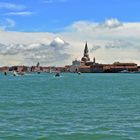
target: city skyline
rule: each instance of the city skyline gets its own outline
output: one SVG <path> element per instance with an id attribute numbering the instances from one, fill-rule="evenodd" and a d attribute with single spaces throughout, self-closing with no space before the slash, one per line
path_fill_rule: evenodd
<path id="1" fill-rule="evenodd" d="M 112 63 L 116 61 L 125 62 L 134 62 L 140 65 L 140 58 L 139 54 L 140 50 L 140 18 L 138 14 L 140 2 L 138 0 L 130 1 L 124 0 L 123 2 L 119 0 L 105 0 L 101 1 L 95 0 L 82 1 L 78 0 L 49 0 L 25 1 L 21 0 L 20 2 L 16 0 L 11 1 L 9 0 L 4 0 L 0 2 L 0 11 L 1 15 L 0 20 L 0 57 L 1 61 L 0 66 L 7 65 L 22 65 L 20 64 L 29 65 L 35 64 L 39 61 L 42 65 L 63 65 L 70 64 L 72 60 L 81 58 L 85 42 L 87 41 L 88 43 L 90 58 L 96 57 L 97 61 L 100 63 Z"/>

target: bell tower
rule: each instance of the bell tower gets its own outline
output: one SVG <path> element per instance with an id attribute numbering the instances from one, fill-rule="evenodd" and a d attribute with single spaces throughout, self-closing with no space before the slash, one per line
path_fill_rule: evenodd
<path id="1" fill-rule="evenodd" d="M 90 61 L 89 54 L 88 55 L 89 50 L 88 52 L 88 46 L 86 41 L 84 52 L 84 55 L 81 60 L 82 61 L 86 62 L 89 61 Z"/>

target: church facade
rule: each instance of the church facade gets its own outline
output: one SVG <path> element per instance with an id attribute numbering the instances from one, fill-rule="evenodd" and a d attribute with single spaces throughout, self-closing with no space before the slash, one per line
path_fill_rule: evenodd
<path id="1" fill-rule="evenodd" d="M 88 73 L 97 73 L 108 72 L 113 73 L 113 72 L 115 73 L 125 71 L 131 72 L 135 71 L 139 71 L 138 70 L 137 64 L 133 63 L 124 63 L 116 62 L 112 64 L 102 64 L 96 63 L 95 58 L 94 56 L 93 61 L 90 60 L 88 46 L 87 42 L 86 42 L 84 50 L 83 56 L 80 61 L 77 60 L 73 61 L 73 63 L 71 67 L 71 72 L 75 72 Z"/>

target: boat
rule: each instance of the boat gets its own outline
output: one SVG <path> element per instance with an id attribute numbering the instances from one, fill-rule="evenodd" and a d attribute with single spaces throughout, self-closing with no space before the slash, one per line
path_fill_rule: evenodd
<path id="1" fill-rule="evenodd" d="M 127 70 L 123 70 L 119 73 L 129 73 L 129 71 Z"/>
<path id="2" fill-rule="evenodd" d="M 80 73 L 82 72 L 78 72 L 78 75 L 82 74 Z"/>
<path id="3" fill-rule="evenodd" d="M 58 71 L 55 75 L 55 77 L 60 77 L 60 73 Z"/>
<path id="4" fill-rule="evenodd" d="M 17 72 L 15 71 L 13 71 L 13 76 L 19 76 Z"/>
<path id="5" fill-rule="evenodd" d="M 37 74 L 40 74 L 42 72 L 38 71 Z"/>
<path id="6" fill-rule="evenodd" d="M 5 77 L 7 74 L 7 72 L 4 72 Z"/>
<path id="7" fill-rule="evenodd" d="M 13 76 L 21 76 L 26 75 L 24 74 L 26 73 L 22 72 L 13 71 Z"/>

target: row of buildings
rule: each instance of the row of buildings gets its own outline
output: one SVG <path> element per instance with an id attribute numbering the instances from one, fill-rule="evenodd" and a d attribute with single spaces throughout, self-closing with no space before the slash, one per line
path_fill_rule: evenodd
<path id="1" fill-rule="evenodd" d="M 126 72 L 135 72 L 140 71 L 140 67 L 135 63 L 124 63 L 116 62 L 112 64 L 102 64 L 96 63 L 96 59 L 94 57 L 92 62 L 90 59 L 89 54 L 87 42 L 85 45 L 84 54 L 80 61 L 76 60 L 72 62 L 72 66 L 70 68 L 70 72 L 74 72 L 91 73 L 104 73 L 102 72 L 109 73 Z"/>
<path id="2" fill-rule="evenodd" d="M 140 67 L 136 65 L 138 64 L 132 63 L 124 63 L 116 62 L 112 64 L 102 64 L 96 63 L 96 59 L 94 57 L 92 62 L 90 59 L 89 55 L 88 46 L 86 42 L 84 50 L 84 54 L 81 60 L 74 60 L 72 63 L 72 65 L 68 65 L 63 67 L 46 67 L 40 66 L 40 65 L 38 62 L 36 66 L 27 67 L 29 66 L 18 66 L 4 67 L 0 67 L 0 71 L 5 72 L 9 71 L 26 72 L 59 72 L 57 71 L 64 72 L 69 72 L 76 73 L 74 72 L 89 73 L 109 73 L 126 72 L 136 72 L 140 71 Z"/>
<path id="3" fill-rule="evenodd" d="M 61 67 L 47 66 L 49 67 L 43 66 L 30 66 L 32 67 L 21 65 L 23 66 L 13 66 L 9 67 L 5 66 L 4 67 L 0 67 L 0 72 L 2 72 L 15 71 L 20 73 L 25 72 L 45 72 L 49 73 L 54 72 L 59 72 L 57 71 L 62 72 L 71 72 L 69 70 L 70 66 Z"/>

